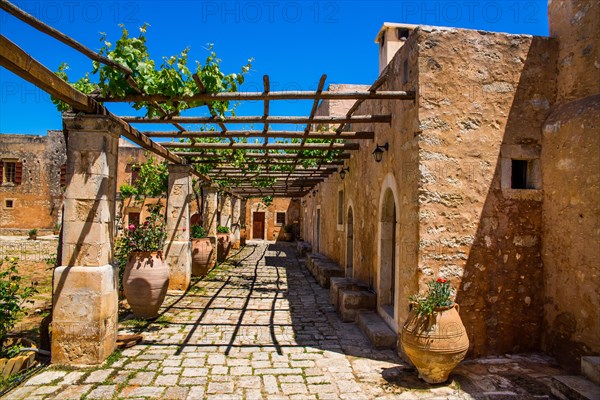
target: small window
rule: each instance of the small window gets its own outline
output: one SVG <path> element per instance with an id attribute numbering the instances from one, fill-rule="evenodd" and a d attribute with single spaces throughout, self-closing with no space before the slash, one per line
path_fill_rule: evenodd
<path id="1" fill-rule="evenodd" d="M 14 208 L 14 200 L 10 199 L 6 199 L 8 200 L 5 200 L 5 208 Z"/>
<path id="2" fill-rule="evenodd" d="M 338 191 L 337 216 L 337 224 L 342 226 L 344 222 L 343 218 L 344 202 L 344 192 L 345 191 L 342 190 Z"/>
<path id="3" fill-rule="evenodd" d="M 130 183 L 131 185 L 135 185 L 139 175 L 140 167 L 138 166 L 132 166 L 131 169 L 131 178 Z"/>
<path id="4" fill-rule="evenodd" d="M 132 224 L 135 225 L 136 227 L 140 225 L 140 213 L 138 212 L 131 212 L 129 213 L 128 214 L 128 222 L 130 226 Z"/>
<path id="5" fill-rule="evenodd" d="M 516 160 L 512 159 L 511 180 L 511 188 L 516 189 L 528 189 L 528 160 Z"/>
<path id="6" fill-rule="evenodd" d="M 276 225 L 284 225 L 286 221 L 286 213 L 284 212 L 277 212 L 276 215 Z"/>

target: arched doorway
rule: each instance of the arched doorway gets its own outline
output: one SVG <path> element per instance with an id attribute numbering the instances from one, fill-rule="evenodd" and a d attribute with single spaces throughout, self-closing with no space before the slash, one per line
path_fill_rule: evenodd
<path id="1" fill-rule="evenodd" d="M 353 214 L 352 207 L 348 208 L 347 218 L 346 241 L 346 261 L 345 276 L 349 278 L 353 277 L 353 261 L 354 257 L 353 244 Z"/>
<path id="2" fill-rule="evenodd" d="M 385 192 L 381 207 L 380 234 L 379 272 L 378 276 L 379 280 L 378 307 L 379 311 L 384 313 L 393 321 L 395 317 L 395 307 L 394 309 L 395 297 L 396 263 L 396 217 L 397 213 L 393 191 L 388 188 Z"/>

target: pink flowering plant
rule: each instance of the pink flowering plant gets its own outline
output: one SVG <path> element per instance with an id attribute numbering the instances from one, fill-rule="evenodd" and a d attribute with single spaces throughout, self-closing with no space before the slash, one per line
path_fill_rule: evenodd
<path id="1" fill-rule="evenodd" d="M 143 223 L 138 226 L 131 224 L 128 226 L 122 238 L 130 252 L 134 251 L 145 252 L 154 252 L 162 250 L 166 238 L 165 221 L 161 213 L 162 205 L 160 204 L 151 204 L 147 205 L 149 215 Z"/>
<path id="2" fill-rule="evenodd" d="M 443 307 L 451 307 L 454 303 L 453 298 L 454 294 L 454 290 L 448 280 L 443 278 L 439 278 L 436 280 L 434 279 L 427 283 L 427 290 L 425 294 L 420 293 L 409 297 L 409 300 L 413 306 L 413 310 L 420 315 L 427 316 L 432 314 L 436 308 Z"/>

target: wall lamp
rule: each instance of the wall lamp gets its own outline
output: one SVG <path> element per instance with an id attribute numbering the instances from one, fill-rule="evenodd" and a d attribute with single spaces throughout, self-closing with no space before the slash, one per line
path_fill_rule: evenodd
<path id="1" fill-rule="evenodd" d="M 349 172 L 349 167 L 344 168 L 340 169 L 339 173 L 340 175 L 340 177 L 343 181 L 345 177 L 347 172 Z"/>
<path id="2" fill-rule="evenodd" d="M 389 149 L 389 144 L 386 142 L 383 146 L 377 145 L 376 149 L 372 153 L 376 162 L 378 163 L 382 161 L 382 159 L 384 151 L 388 151 Z"/>

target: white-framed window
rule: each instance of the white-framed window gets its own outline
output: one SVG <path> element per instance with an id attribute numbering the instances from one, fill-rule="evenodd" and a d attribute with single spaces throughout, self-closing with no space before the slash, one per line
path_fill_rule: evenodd
<path id="1" fill-rule="evenodd" d="M 9 209 L 15 208 L 14 207 L 15 203 L 14 199 L 5 199 L 4 204 L 4 208 Z"/>

